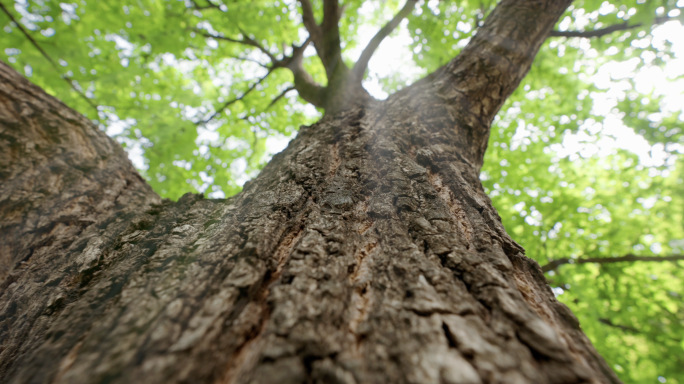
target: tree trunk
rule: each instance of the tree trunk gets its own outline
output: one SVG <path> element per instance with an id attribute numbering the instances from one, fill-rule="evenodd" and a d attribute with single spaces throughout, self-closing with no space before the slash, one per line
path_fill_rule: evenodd
<path id="1" fill-rule="evenodd" d="M 382 102 L 350 106 L 310 127 L 302 127 L 297 138 L 233 199 L 209 200 L 188 193 L 177 202 L 161 201 L 139 177 L 119 147 L 85 119 L 29 83 L 4 64 L 0 64 L 0 194 L 2 286 L 0 297 L 0 381 L 11 383 L 360 383 L 619 383 L 615 375 L 590 344 L 570 310 L 555 299 L 537 263 L 522 255 L 523 250 L 507 235 L 478 178 L 492 118 L 528 70 L 535 52 L 569 1 L 548 1 L 543 14 L 519 5 L 541 1 L 503 1 L 462 54 L 430 77 Z"/>

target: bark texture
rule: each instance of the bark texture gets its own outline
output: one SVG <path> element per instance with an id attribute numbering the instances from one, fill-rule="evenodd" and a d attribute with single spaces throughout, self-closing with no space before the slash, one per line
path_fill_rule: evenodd
<path id="1" fill-rule="evenodd" d="M 591 345 L 570 310 L 556 300 L 536 263 L 507 235 L 478 178 L 492 118 L 529 69 L 533 56 L 569 1 L 503 1 L 462 55 L 428 78 L 382 102 L 350 106 L 310 127 L 302 127 L 297 138 L 236 196 L 226 200 L 207 200 L 189 193 L 177 202 L 161 201 L 139 178 L 121 150 L 92 125 L 24 80 L 4 65 L 0 66 L 0 127 L 2 180 L 0 214 L 3 220 L 2 259 L 8 272 L 0 297 L 0 381 L 11 383 L 384 383 L 616 383 L 620 382 Z"/>
<path id="2" fill-rule="evenodd" d="M 119 145 L 93 126 L 92 122 L 26 81 L 6 64 L 0 63 L 0 193 L 0 281 L 4 281 L 3 289 L 24 273 L 25 263 L 32 259 L 47 257 L 66 247 L 88 227 L 95 223 L 110 220 L 128 212 L 133 212 L 152 203 L 159 203 L 160 199 L 134 169 Z M 56 266 L 65 260 L 54 260 Z"/>

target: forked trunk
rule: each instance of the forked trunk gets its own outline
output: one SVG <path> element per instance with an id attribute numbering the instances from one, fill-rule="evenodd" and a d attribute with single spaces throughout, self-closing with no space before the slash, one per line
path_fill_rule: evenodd
<path id="1" fill-rule="evenodd" d="M 300 131 L 296 139 L 234 198 L 210 201 L 189 193 L 176 202 L 162 201 L 143 183 L 117 145 L 80 116 L 31 85 L 4 64 L 0 64 L 0 174 L 1 260 L 5 276 L 0 299 L 0 381 L 11 383 L 390 383 L 616 383 L 620 382 L 590 344 L 570 310 L 554 298 L 537 264 L 507 235 L 478 178 L 492 118 L 526 72 L 540 42 L 567 4 L 561 4 L 535 23 L 519 14 L 522 30 L 504 22 L 478 32 L 477 45 L 431 77 L 381 102 L 349 108 Z M 480 55 L 510 48 L 511 41 L 493 33 L 518 35 L 518 56 L 504 60 Z M 516 14 L 513 1 L 493 16 Z"/>

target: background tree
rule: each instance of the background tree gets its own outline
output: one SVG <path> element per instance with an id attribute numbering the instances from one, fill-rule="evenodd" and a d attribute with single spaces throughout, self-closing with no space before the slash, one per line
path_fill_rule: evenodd
<path id="1" fill-rule="evenodd" d="M 618 86 L 604 90 L 591 84 L 592 76 L 608 60 L 634 62 L 634 72 L 676 65 L 677 59 L 670 43 L 651 35 L 654 27 L 680 17 L 678 4 L 663 1 L 619 3 L 584 1 L 568 9 L 535 61 L 530 74 L 495 120 L 481 179 L 502 217 L 505 228 L 554 276 L 548 276 L 561 300 L 569 304 L 578 315 L 584 330 L 616 371 L 626 382 L 653 382 L 654 378 L 682 381 L 682 271 L 669 263 L 636 263 L 580 263 L 583 257 L 599 258 L 630 255 L 679 257 L 682 245 L 682 177 L 676 154 L 680 147 L 681 110 L 664 104 L 667 100 L 655 90 L 639 90 L 635 81 L 615 79 Z M 215 197 L 237 193 L 242 172 L 253 176 L 268 157 L 264 157 L 266 135 L 293 133 L 296 127 L 313 119 L 304 106 L 308 101 L 319 108 L 330 102 L 319 94 L 324 86 L 341 95 L 331 78 L 345 79 L 365 73 L 358 29 L 366 24 L 388 24 L 371 41 L 379 41 L 405 16 L 409 21 L 401 27 L 413 37 L 413 61 L 427 74 L 457 55 L 493 8 L 495 2 L 428 2 L 417 5 L 389 2 L 362 10 L 363 2 L 346 2 L 338 29 L 341 52 L 328 52 L 323 30 L 335 23 L 327 19 L 321 2 L 237 2 L 233 3 L 153 2 L 133 5 L 90 1 L 72 4 L 21 2 L 4 6 L 16 22 L 7 21 L 3 43 L 8 60 L 47 90 L 104 126 L 124 129 L 116 138 L 131 148 L 144 148 L 144 174 L 159 194 L 177 199 L 190 185 Z M 605 139 L 616 117 L 665 153 L 662 165 L 646 167 L 631 153 L 623 150 L 600 156 L 587 150 L 574 155 L 561 147 L 574 132 L 584 134 L 587 141 Z M 378 80 L 389 93 L 416 79 L 400 74 Z M 592 101 L 610 97 L 616 87 L 623 86 L 610 114 L 599 112 Z M 334 72 L 336 60 L 346 63 L 350 73 Z M 319 56 L 302 49 L 307 43 L 316 48 Z M 577 257 L 577 264 L 558 266 Z M 32 42 L 17 27 L 22 24 Z M 359 54 L 361 66 L 354 67 Z"/>

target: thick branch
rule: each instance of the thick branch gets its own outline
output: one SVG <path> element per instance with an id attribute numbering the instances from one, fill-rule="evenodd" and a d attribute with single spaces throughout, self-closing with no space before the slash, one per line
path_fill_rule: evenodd
<path id="1" fill-rule="evenodd" d="M 317 107 L 323 107 L 326 93 L 326 88 L 318 84 L 307 71 L 303 68 L 303 53 L 310 41 L 308 38 L 300 47 L 293 46 L 293 53 L 285 65 L 293 74 L 295 88 L 301 97 L 306 101 Z"/>
<path id="2" fill-rule="evenodd" d="M 341 44 L 339 32 L 339 19 L 341 10 L 339 6 L 338 0 L 324 0 L 324 13 L 323 20 L 321 24 L 322 44 L 322 54 L 321 58 L 328 74 L 334 73 L 338 64 L 341 63 Z"/>
<path id="3" fill-rule="evenodd" d="M 393 19 L 380 29 L 363 50 L 356 64 L 354 65 L 353 72 L 356 77 L 360 82 L 371 58 L 374 53 L 384 39 L 399 25 L 401 21 L 411 13 L 415 6 L 418 0 L 407 0 L 403 8 L 395 15 Z"/>
<path id="4" fill-rule="evenodd" d="M 536 54 L 557 21 L 573 0 L 502 0 L 487 18 L 484 24 L 459 55 L 435 73 L 430 80 L 426 80 L 425 97 L 432 97 L 435 103 L 440 103 L 448 110 L 453 123 L 467 127 L 469 134 L 463 143 L 468 149 L 463 156 L 477 168 L 482 166 L 489 136 L 490 125 L 498 111 L 528 72 Z"/>
<path id="5" fill-rule="evenodd" d="M 321 34 L 321 30 L 319 25 L 317 25 L 314 15 L 312 5 L 310 0 L 299 0 L 302 8 L 302 13 L 303 23 L 305 27 L 309 33 L 311 41 L 314 42 L 314 45 L 320 44 Z"/>
<path id="6" fill-rule="evenodd" d="M 643 23 L 631 24 L 631 25 L 627 22 L 622 22 L 624 23 L 617 24 L 604 28 L 591 31 L 553 31 L 548 35 L 551 37 L 576 37 L 587 38 L 602 37 L 618 31 L 624 31 L 638 28 L 643 26 Z M 654 21 L 652 25 L 659 25 L 671 20 L 679 19 L 675 17 L 663 16 L 665 17 L 657 17 Z"/>
<path id="7" fill-rule="evenodd" d="M 313 8 L 310 0 L 300 0 L 302 11 L 303 24 L 309 33 L 309 40 L 313 43 L 317 53 L 327 71 L 329 66 L 328 53 L 330 50 L 326 48 L 323 26 L 317 24 L 313 11 Z M 329 28 L 329 15 L 326 19 L 325 15 L 323 23 L 327 23 L 325 28 Z M 325 9 L 326 15 L 330 13 L 327 7 L 327 0 Z"/>
<path id="8" fill-rule="evenodd" d="M 328 44 L 332 41 L 337 41 L 339 46 L 339 28 L 340 8 L 338 0 L 324 0 L 324 7 L 323 5 L 324 13 L 323 20 L 321 24 L 321 28 L 323 35 L 324 43 Z"/>
<path id="9" fill-rule="evenodd" d="M 638 256 L 630 254 L 624 256 L 618 257 L 592 258 L 585 258 L 573 259 L 565 258 L 554 260 L 541 267 L 543 272 L 546 272 L 557 269 L 560 265 L 569 264 L 579 264 L 592 263 L 605 264 L 623 262 L 633 262 L 637 261 L 654 262 L 676 261 L 680 261 L 684 260 L 684 255 L 653 256 Z"/>
<path id="10" fill-rule="evenodd" d="M 324 15 L 321 25 L 317 24 L 314 17 L 312 5 L 310 0 L 299 0 L 302 8 L 302 12 L 303 22 L 309 34 L 309 40 L 313 43 L 317 53 L 325 69 L 329 84 L 335 84 L 340 81 L 344 82 L 349 71 L 342 61 L 341 52 L 341 47 L 338 23 L 344 8 L 339 6 L 338 0 L 324 0 L 323 7 Z M 309 83 L 309 75 L 303 84 Z M 295 83 L 299 92 L 300 86 Z M 305 79 L 303 77 L 300 82 Z"/>

